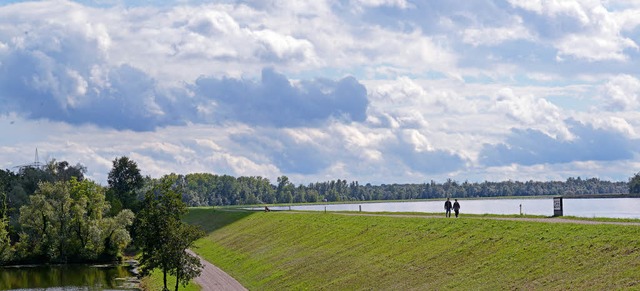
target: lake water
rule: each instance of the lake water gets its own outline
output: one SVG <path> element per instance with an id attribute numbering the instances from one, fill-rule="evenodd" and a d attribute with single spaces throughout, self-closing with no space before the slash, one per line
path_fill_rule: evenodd
<path id="1" fill-rule="evenodd" d="M 53 266 L 31 266 L 9 267 L 0 267 L 0 290 L 131 290 L 132 284 L 124 279 L 133 277 L 126 266 L 110 266 L 72 265 L 55 265 Z"/>
<path id="2" fill-rule="evenodd" d="M 602 198 L 574 199 L 564 197 L 563 202 L 563 212 L 565 216 L 588 217 L 625 218 L 640 218 L 640 198 Z M 553 198 L 533 198 L 523 199 L 516 198 L 512 199 L 458 199 L 461 206 L 461 213 L 478 214 L 499 214 L 503 215 L 520 214 L 551 216 L 554 214 L 553 207 Z M 334 211 L 392 212 L 420 212 L 433 213 L 444 212 L 444 200 L 442 201 L 418 201 L 396 202 L 376 202 L 348 204 L 305 205 L 281 206 L 269 207 L 273 210 L 281 210 Z M 261 208 L 253 208 L 258 210 Z"/>

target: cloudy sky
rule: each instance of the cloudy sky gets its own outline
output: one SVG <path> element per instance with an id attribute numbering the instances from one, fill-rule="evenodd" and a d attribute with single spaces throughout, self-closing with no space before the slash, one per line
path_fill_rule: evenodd
<path id="1" fill-rule="evenodd" d="M 285 174 L 296 184 L 335 179 L 357 180 L 364 184 L 441 182 L 449 178 L 460 181 L 559 180 L 575 177 L 625 181 L 640 170 L 640 1 L 618 0 L 456 0 L 308 0 L 133 1 L 101 0 L 9 1 L 0 1 L 0 168 L 11 169 L 34 161 L 36 148 L 41 162 L 53 159 L 86 165 L 89 178 L 104 184 L 115 157 L 127 156 L 137 162 L 144 175 L 159 177 L 165 174 L 204 172 L 237 176 L 262 176 L 273 180 Z"/>

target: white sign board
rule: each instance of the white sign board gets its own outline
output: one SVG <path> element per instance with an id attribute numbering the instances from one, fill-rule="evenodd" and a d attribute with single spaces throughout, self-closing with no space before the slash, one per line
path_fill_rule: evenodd
<path id="1" fill-rule="evenodd" d="M 554 210 L 562 210 L 562 202 L 561 198 L 554 198 Z"/>

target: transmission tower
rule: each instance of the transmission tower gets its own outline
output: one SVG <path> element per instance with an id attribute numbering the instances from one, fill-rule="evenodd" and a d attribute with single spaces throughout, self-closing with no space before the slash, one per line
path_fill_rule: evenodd
<path id="1" fill-rule="evenodd" d="M 35 158 L 33 163 L 29 164 L 20 165 L 13 168 L 20 168 L 18 169 L 29 168 L 38 168 L 38 170 L 41 166 L 41 164 L 39 160 L 38 150 L 36 147 L 35 152 Z"/>

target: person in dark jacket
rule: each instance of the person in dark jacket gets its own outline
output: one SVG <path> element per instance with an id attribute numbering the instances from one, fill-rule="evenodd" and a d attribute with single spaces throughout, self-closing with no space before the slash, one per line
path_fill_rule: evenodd
<path id="1" fill-rule="evenodd" d="M 444 205 L 445 212 L 445 216 L 448 217 L 452 216 L 451 215 L 452 204 L 448 197 Z"/>
<path id="2" fill-rule="evenodd" d="M 455 217 L 457 218 L 459 216 L 460 204 L 459 204 L 457 199 L 455 199 L 455 201 L 453 205 L 453 209 L 455 213 Z"/>

